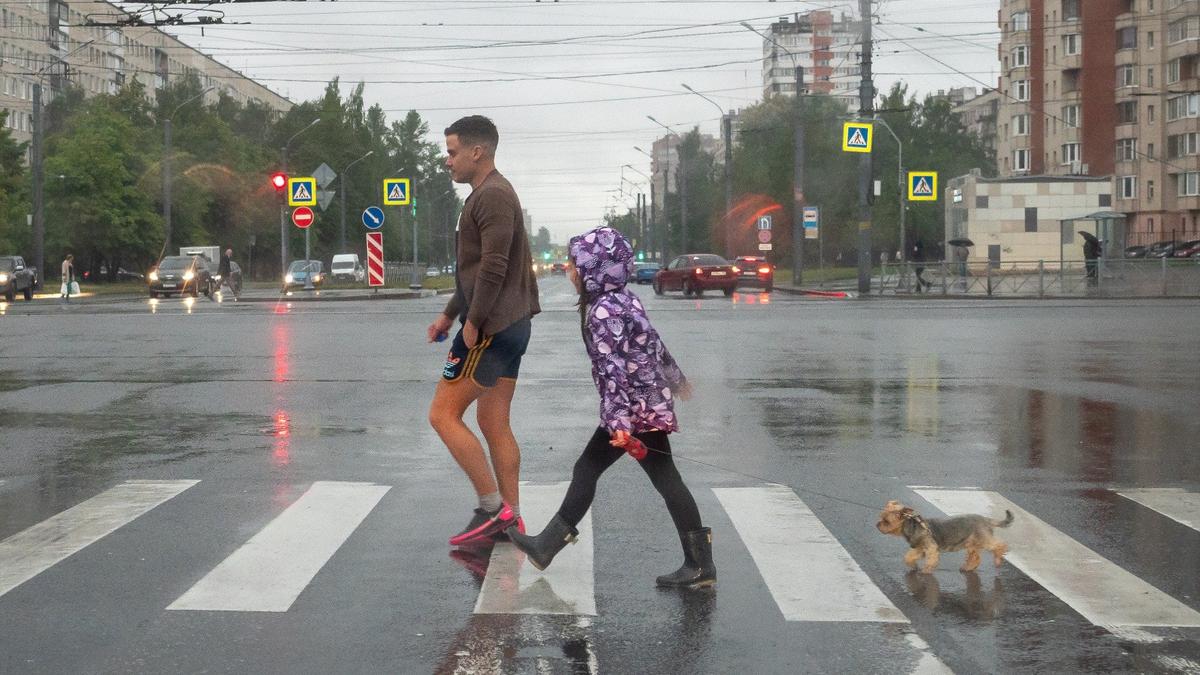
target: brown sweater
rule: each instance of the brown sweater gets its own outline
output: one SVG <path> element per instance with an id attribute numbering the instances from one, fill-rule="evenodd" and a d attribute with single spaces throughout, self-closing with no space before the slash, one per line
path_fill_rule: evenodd
<path id="1" fill-rule="evenodd" d="M 467 199 L 460 216 L 457 237 L 456 291 L 444 311 L 448 317 L 471 321 L 484 335 L 494 335 L 516 322 L 540 312 L 537 283 L 532 267 L 531 249 L 525 229 L 519 199 L 511 184 L 497 171 L 492 171 Z"/>

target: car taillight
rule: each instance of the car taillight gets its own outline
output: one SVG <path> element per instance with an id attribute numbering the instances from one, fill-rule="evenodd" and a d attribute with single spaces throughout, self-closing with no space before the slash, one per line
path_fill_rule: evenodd
<path id="1" fill-rule="evenodd" d="M 764 275 L 770 274 L 771 272 L 771 268 L 767 266 L 763 266 L 758 269 L 758 273 Z"/>
<path id="2" fill-rule="evenodd" d="M 699 276 L 703 274 L 703 269 L 698 267 L 694 269 L 695 276 Z"/>

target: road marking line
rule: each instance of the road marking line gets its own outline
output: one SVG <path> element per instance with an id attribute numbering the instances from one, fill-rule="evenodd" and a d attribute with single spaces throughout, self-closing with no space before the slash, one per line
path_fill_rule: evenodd
<path id="1" fill-rule="evenodd" d="M 124 482 L 75 506 L 55 515 L 0 542 L 0 596 L 130 522 L 199 482 L 195 480 L 133 480 Z"/>
<path id="2" fill-rule="evenodd" d="M 474 609 L 474 614 L 538 614 L 591 616 L 596 614 L 594 590 L 592 521 L 590 511 L 577 526 L 579 534 L 576 543 L 567 545 L 546 570 L 539 573 L 511 543 L 501 542 L 494 547 L 485 578 Z M 564 482 L 547 485 L 522 485 L 520 489 L 522 515 L 529 534 L 537 534 L 557 511 L 568 484 Z"/>
<path id="3" fill-rule="evenodd" d="M 167 610 L 286 612 L 311 581 L 374 508 L 390 487 L 368 483 L 319 481 L 312 484 L 308 491 L 170 605 Z"/>
<path id="4" fill-rule="evenodd" d="M 953 675 L 953 671 L 937 658 L 929 644 L 916 633 L 906 633 L 904 637 L 907 642 L 919 652 L 919 657 L 917 662 L 909 672 L 913 675 Z"/>
<path id="5" fill-rule="evenodd" d="M 1161 488 L 1157 489 L 1137 489 L 1121 490 L 1116 493 L 1153 510 L 1194 530 L 1200 531 L 1200 494 L 1186 491 L 1178 488 Z"/>
<path id="6" fill-rule="evenodd" d="M 870 579 L 833 535 L 791 489 L 779 484 L 763 487 L 717 488 L 713 490 L 748 550 L 785 619 L 789 621 L 834 622 L 874 622 L 907 623 L 907 619 Z"/>
<path id="7" fill-rule="evenodd" d="M 916 493 L 944 512 L 953 514 L 976 513 L 993 517 L 1000 516 L 1006 508 L 1014 513 L 1015 521 L 1001 537 L 1010 545 L 1008 560 L 1044 588 L 1069 605 L 1092 623 L 1104 627 L 1154 626 L 1163 627 L 1200 627 L 1200 613 L 1181 603 L 1022 509 L 998 493 L 986 491 L 939 489 L 917 489 Z"/>

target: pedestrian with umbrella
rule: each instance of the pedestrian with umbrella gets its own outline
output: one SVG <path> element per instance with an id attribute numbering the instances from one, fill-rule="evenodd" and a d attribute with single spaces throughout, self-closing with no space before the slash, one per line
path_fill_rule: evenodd
<path id="1" fill-rule="evenodd" d="M 953 255 L 960 281 L 960 286 L 964 293 L 967 289 L 967 263 L 970 253 L 969 248 L 975 245 L 970 239 L 964 238 L 951 239 L 947 242 L 953 249 Z"/>
<path id="2" fill-rule="evenodd" d="M 1083 255 L 1085 260 L 1086 276 L 1088 285 L 1093 286 L 1098 283 L 1098 261 L 1102 254 L 1102 245 L 1099 239 L 1089 232 L 1082 231 L 1078 233 L 1084 238 L 1083 249 Z"/>

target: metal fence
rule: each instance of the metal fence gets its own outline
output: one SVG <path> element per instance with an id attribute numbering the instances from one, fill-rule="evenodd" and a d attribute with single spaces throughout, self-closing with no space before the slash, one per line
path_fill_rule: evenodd
<path id="1" fill-rule="evenodd" d="M 1025 261 L 962 263 L 951 262 L 899 263 L 884 264 L 872 291 L 881 295 L 906 295 L 929 294 L 947 296 L 1028 297 L 1200 297 L 1200 258 L 1172 259 L 1163 258 L 1154 260 L 1102 259 L 1092 262 Z"/>

